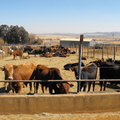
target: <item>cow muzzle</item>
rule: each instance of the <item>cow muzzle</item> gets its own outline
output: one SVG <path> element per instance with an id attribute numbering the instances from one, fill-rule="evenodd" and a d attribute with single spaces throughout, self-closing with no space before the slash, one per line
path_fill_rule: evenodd
<path id="1" fill-rule="evenodd" d="M 8 77 L 8 80 L 13 80 L 13 77 Z"/>

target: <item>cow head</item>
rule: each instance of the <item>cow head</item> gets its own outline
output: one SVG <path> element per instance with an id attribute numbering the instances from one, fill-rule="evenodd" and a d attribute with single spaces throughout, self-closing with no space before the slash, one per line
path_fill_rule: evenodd
<path id="1" fill-rule="evenodd" d="M 60 75 L 60 70 L 56 68 L 52 68 L 48 69 L 50 70 L 49 74 L 51 79 L 56 80 L 62 80 L 61 73 Z"/>
<path id="2" fill-rule="evenodd" d="M 68 94 L 69 92 L 70 87 L 71 87 L 75 86 L 73 84 L 69 84 L 68 82 L 64 83 L 58 83 L 56 84 L 57 88 L 55 91 L 55 93 L 64 94 Z"/>
<path id="3" fill-rule="evenodd" d="M 13 65 L 9 64 L 6 64 L 6 65 L 0 68 L 0 70 L 4 71 L 5 75 L 5 80 L 13 80 Z"/>

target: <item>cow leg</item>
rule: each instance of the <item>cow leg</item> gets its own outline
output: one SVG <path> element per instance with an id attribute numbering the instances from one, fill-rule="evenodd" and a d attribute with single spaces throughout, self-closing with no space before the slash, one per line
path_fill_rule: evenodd
<path id="1" fill-rule="evenodd" d="M 10 82 L 9 85 L 12 90 L 13 93 L 15 93 L 15 91 L 12 85 L 12 82 Z"/>
<path id="2" fill-rule="evenodd" d="M 29 83 L 30 87 L 30 93 L 32 93 L 32 82 Z"/>
<path id="3" fill-rule="evenodd" d="M 17 93 L 21 93 L 22 87 L 23 86 L 18 86 L 16 92 Z"/>
<path id="4" fill-rule="evenodd" d="M 99 82 L 100 86 L 100 91 L 102 91 L 102 89 L 103 81 L 101 81 Z"/>
<path id="5" fill-rule="evenodd" d="M 53 87 L 49 86 L 49 93 L 52 94 L 52 88 Z"/>
<path id="6" fill-rule="evenodd" d="M 44 94 L 45 90 L 45 86 L 43 85 L 41 85 L 42 91 Z"/>
<path id="7" fill-rule="evenodd" d="M 34 82 L 34 93 L 38 93 L 38 87 L 39 83 L 38 82 Z"/>
<path id="8" fill-rule="evenodd" d="M 108 82 L 104 81 L 104 90 L 105 92 L 106 84 Z"/>
<path id="9" fill-rule="evenodd" d="M 90 91 L 91 85 L 92 82 L 89 82 L 88 87 L 88 91 Z"/>
<path id="10" fill-rule="evenodd" d="M 86 91 L 86 87 L 85 85 L 83 91 Z"/>
<path id="11" fill-rule="evenodd" d="M 13 59 L 15 59 L 16 55 L 14 55 Z"/>
<path id="12" fill-rule="evenodd" d="M 93 90 L 94 92 L 95 85 L 95 81 L 93 81 Z"/>
<path id="13" fill-rule="evenodd" d="M 20 82 L 18 83 L 16 83 L 15 87 L 16 85 L 15 89 L 16 93 L 21 93 L 22 87 L 24 83 Z"/>
<path id="14" fill-rule="evenodd" d="M 4 83 L 5 91 L 7 94 L 7 90 L 8 82 L 6 82 Z"/>

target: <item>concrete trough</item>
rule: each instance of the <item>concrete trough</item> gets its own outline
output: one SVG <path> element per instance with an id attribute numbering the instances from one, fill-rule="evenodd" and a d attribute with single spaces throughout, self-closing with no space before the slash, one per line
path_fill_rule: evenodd
<path id="1" fill-rule="evenodd" d="M 58 95 L 45 95 L 41 94 L 29 95 L 17 95 L 19 94 L 12 95 L 14 94 L 8 95 L 6 94 L 0 95 L 0 114 L 39 114 L 44 112 L 49 113 L 61 114 L 66 113 L 88 113 L 103 112 L 107 112 L 120 111 L 120 93 L 118 92 L 113 92 L 109 93 L 82 93 L 76 94 Z"/>

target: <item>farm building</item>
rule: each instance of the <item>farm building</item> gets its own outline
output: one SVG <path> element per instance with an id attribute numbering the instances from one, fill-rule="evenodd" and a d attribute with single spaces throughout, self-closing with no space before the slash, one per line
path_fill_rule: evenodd
<path id="1" fill-rule="evenodd" d="M 76 38 L 77 39 L 69 38 L 64 38 L 60 39 L 60 45 L 61 45 L 65 47 L 72 46 L 74 45 L 75 47 L 79 45 L 80 43 L 80 39 Z M 91 47 L 95 45 L 95 40 L 93 39 L 84 38 L 83 41 L 83 46 L 89 47 L 87 46 Z"/>

